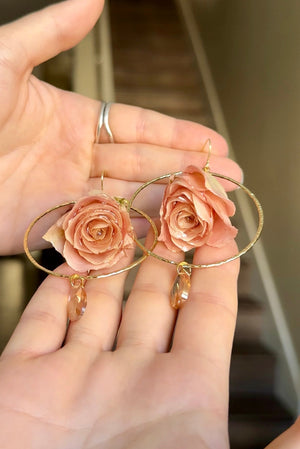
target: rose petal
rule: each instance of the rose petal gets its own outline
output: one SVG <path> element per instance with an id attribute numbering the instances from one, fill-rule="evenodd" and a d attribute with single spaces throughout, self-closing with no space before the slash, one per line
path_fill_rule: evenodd
<path id="1" fill-rule="evenodd" d="M 135 247 L 134 233 L 127 208 L 114 199 L 103 193 L 96 195 L 90 195 L 79 200 L 68 213 L 63 216 L 56 224 L 51 227 L 45 235 L 46 239 L 51 239 L 57 250 L 62 253 L 70 267 L 77 271 L 82 272 L 89 271 L 93 269 L 109 268 L 116 264 L 125 254 L 125 249 Z"/>
<path id="2" fill-rule="evenodd" d="M 200 219 L 209 223 L 212 224 L 213 219 L 212 218 L 211 207 L 204 203 L 204 201 L 195 195 L 193 195 L 193 200 L 195 208 L 195 210 L 197 215 Z"/>
<path id="3" fill-rule="evenodd" d="M 112 250 L 105 252 L 105 258 L 99 258 L 99 255 L 81 251 L 80 250 L 79 255 L 88 263 L 90 263 L 94 270 L 96 269 L 100 269 L 110 267 L 116 264 L 124 255 L 124 250 L 122 249 L 112 249 Z"/>
<path id="4" fill-rule="evenodd" d="M 66 241 L 64 246 L 63 255 L 68 265 L 73 269 L 78 272 L 82 272 L 89 271 L 94 268 L 93 267 L 90 263 L 88 263 L 79 255 L 78 251 L 74 249 L 72 245 L 67 241 Z"/>
<path id="5" fill-rule="evenodd" d="M 65 237 L 64 232 L 62 228 L 56 224 L 55 224 L 50 227 L 48 231 L 44 234 L 43 239 L 51 243 L 56 250 L 61 253 L 63 252 Z"/>
<path id="6" fill-rule="evenodd" d="M 238 231 L 234 226 L 230 225 L 229 226 L 224 223 L 219 217 L 215 221 L 213 231 L 210 235 L 207 241 L 207 245 L 214 247 L 222 247 L 226 245 L 229 241 L 233 240 L 236 236 Z"/>
<path id="7" fill-rule="evenodd" d="M 230 223 L 229 217 L 234 215 L 235 213 L 235 206 L 233 202 L 229 199 L 222 199 L 213 195 L 211 192 L 206 192 L 206 201 L 209 206 L 223 219 L 223 221 Z"/>
<path id="8" fill-rule="evenodd" d="M 210 173 L 204 172 L 205 185 L 206 189 L 210 191 L 221 198 L 226 199 L 228 199 L 227 195 L 224 188 L 223 187 L 214 176 L 213 177 Z"/>
<path id="9" fill-rule="evenodd" d="M 166 187 L 160 211 L 161 223 L 161 232 L 159 240 L 164 242 L 168 249 L 175 250 L 182 250 L 186 251 L 193 248 L 201 246 L 209 241 L 212 245 L 222 245 L 222 238 L 226 240 L 236 235 L 237 231 L 231 224 L 229 217 L 235 213 L 235 207 L 232 201 L 228 199 L 225 191 L 215 177 L 205 171 L 193 166 L 189 166 L 184 172 L 170 179 L 170 184 Z"/>

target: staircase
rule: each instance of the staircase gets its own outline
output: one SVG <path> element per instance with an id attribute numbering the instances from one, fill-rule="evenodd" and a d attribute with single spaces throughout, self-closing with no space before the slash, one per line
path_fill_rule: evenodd
<path id="1" fill-rule="evenodd" d="M 173 0 L 110 0 L 110 10 L 114 71 L 114 78 L 116 101 L 138 105 L 177 117 L 197 121 L 214 129 L 215 125 L 201 76 L 198 70 L 189 41 Z M 292 424 L 292 416 L 274 395 L 274 381 L 276 369 L 276 356 L 261 344 L 261 334 L 265 309 L 259 298 L 253 298 L 248 280 L 253 265 L 250 258 L 242 258 L 239 286 L 239 308 L 236 331 L 233 348 L 230 381 L 230 414 L 229 425 L 231 449 L 261 449 Z M 0 353 L 16 323 L 18 318 L 37 281 L 37 271 L 21 256 L 9 258 L 0 258 L 0 279 L 2 296 L 0 300 Z M 72 53 L 67 52 L 40 68 L 44 79 L 62 88 L 71 88 Z M 26 291 L 24 296 L 24 284 Z"/>
<path id="2" fill-rule="evenodd" d="M 214 129 L 215 125 L 201 76 L 195 62 L 194 55 L 177 9 L 174 0 L 154 0 L 150 2 L 145 0 L 111 0 L 110 5 L 111 31 L 116 101 L 154 109 L 176 117 L 196 121 Z M 242 260 L 239 287 L 239 308 L 236 331 L 233 348 L 230 381 L 230 414 L 229 425 L 231 449 L 261 449 L 292 424 L 292 416 L 274 395 L 274 382 L 276 366 L 276 357 L 260 341 L 264 310 L 262 303 L 252 297 L 247 283 L 248 273 L 251 268 L 251 258 Z"/>

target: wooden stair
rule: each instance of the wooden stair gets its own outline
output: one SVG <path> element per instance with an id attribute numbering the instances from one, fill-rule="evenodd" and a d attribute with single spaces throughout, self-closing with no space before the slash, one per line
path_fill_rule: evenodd
<path id="1" fill-rule="evenodd" d="M 278 435 L 285 431 L 291 424 L 291 417 L 285 408 L 276 398 L 273 394 L 230 394 L 230 401 L 229 429 L 230 439 L 230 445 L 231 449 L 262 449 Z"/>
<path id="2" fill-rule="evenodd" d="M 110 0 L 110 10 L 116 101 L 123 102 L 157 110 L 170 115 L 199 122 L 209 127 L 215 126 L 202 79 L 196 65 L 194 55 L 176 7 L 174 0 L 154 0 L 150 2 L 145 0 Z M 264 309 L 261 303 L 253 299 L 243 284 L 243 278 L 247 277 L 248 263 L 242 263 L 239 288 L 239 310 L 232 354 L 230 381 L 230 413 L 229 426 L 231 449 L 261 449 L 292 424 L 292 416 L 274 395 L 274 382 L 276 363 L 276 357 L 260 341 Z"/>
<path id="3" fill-rule="evenodd" d="M 189 49 L 188 43 L 172 1 L 130 1 L 112 0 L 110 4 L 111 26 L 116 99 L 120 102 L 139 105 L 148 108 L 158 110 L 163 113 L 205 123 L 212 127 L 213 122 L 201 78 L 198 74 L 193 56 Z"/>

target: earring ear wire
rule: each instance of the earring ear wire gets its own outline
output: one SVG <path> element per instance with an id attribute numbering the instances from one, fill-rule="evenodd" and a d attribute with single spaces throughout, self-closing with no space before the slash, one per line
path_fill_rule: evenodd
<path id="1" fill-rule="evenodd" d="M 101 173 L 100 182 L 100 187 L 102 193 L 104 190 L 104 179 L 105 173 L 103 170 Z"/>
<path id="2" fill-rule="evenodd" d="M 212 144 L 210 138 L 208 138 L 205 143 L 203 147 L 204 149 L 208 144 L 208 153 L 207 160 L 204 166 L 203 170 L 207 172 L 211 171 L 210 170 L 210 159 L 212 151 Z"/>

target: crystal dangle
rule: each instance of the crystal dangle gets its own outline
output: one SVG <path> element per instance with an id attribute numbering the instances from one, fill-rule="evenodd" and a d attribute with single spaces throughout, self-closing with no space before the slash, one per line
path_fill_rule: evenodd
<path id="1" fill-rule="evenodd" d="M 170 303 L 173 308 L 178 309 L 182 307 L 188 299 L 191 283 L 190 276 L 191 278 L 191 268 L 186 262 L 182 262 L 178 264 L 177 269 L 178 276 L 176 278 L 171 291 L 170 299 Z"/>
<path id="2" fill-rule="evenodd" d="M 86 279 L 83 278 L 76 274 L 75 274 L 70 277 L 71 290 L 68 301 L 67 309 L 68 319 L 71 321 L 76 321 L 82 316 L 85 311 L 87 304 L 87 296 L 85 288 Z"/>

